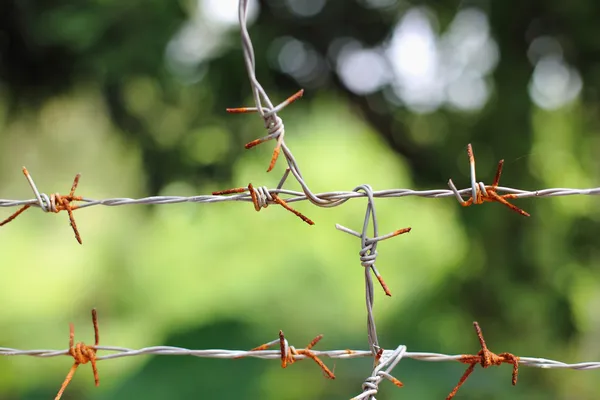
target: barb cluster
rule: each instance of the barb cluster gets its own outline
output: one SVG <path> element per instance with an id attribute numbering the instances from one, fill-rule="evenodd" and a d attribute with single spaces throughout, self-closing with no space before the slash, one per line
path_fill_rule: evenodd
<path id="1" fill-rule="evenodd" d="M 213 203 L 228 201 L 240 201 L 251 202 L 257 212 L 274 204 L 280 205 L 309 225 L 315 224 L 312 220 L 290 206 L 291 203 L 307 200 L 318 207 L 336 207 L 351 199 L 366 198 L 367 202 L 362 231 L 358 232 L 338 224 L 337 229 L 361 239 L 360 262 L 364 270 L 367 317 L 367 331 L 369 350 L 313 350 L 323 335 L 316 336 L 305 348 L 297 349 L 290 345 L 280 330 L 279 338 L 249 350 L 195 350 L 166 346 L 149 347 L 136 350 L 120 347 L 100 346 L 96 310 L 91 310 L 96 340 L 92 346 L 74 342 L 74 326 L 70 326 L 69 346 L 68 350 L 21 350 L 0 347 L 0 355 L 9 356 L 24 355 L 38 357 L 71 356 L 74 362 L 55 399 L 60 399 L 79 365 L 91 363 L 96 385 L 100 385 L 96 361 L 147 354 L 237 359 L 244 358 L 280 359 L 282 369 L 301 359 L 312 359 L 328 379 L 335 379 L 334 373 L 322 362 L 323 357 L 345 359 L 372 356 L 374 363 L 371 374 L 363 383 L 361 393 L 353 400 L 374 399 L 384 378 L 401 388 L 403 383 L 391 375 L 392 370 L 404 358 L 426 361 L 457 361 L 469 366 L 447 398 L 451 400 L 479 363 L 484 368 L 505 363 L 513 365 L 512 384 L 516 385 L 519 365 L 543 368 L 600 369 L 600 362 L 569 364 L 538 358 L 517 357 L 510 353 L 494 354 L 488 349 L 478 324 L 474 324 L 482 349 L 475 355 L 448 355 L 432 353 L 410 353 L 403 344 L 392 350 L 386 350 L 379 346 L 373 309 L 374 295 L 373 273 L 387 296 L 391 296 L 391 292 L 375 265 L 377 254 L 377 246 L 380 241 L 410 232 L 410 226 L 380 236 L 375 209 L 375 198 L 392 198 L 408 196 L 417 196 L 429 198 L 455 197 L 463 207 L 489 202 L 497 202 L 524 216 L 531 215 L 508 201 L 530 197 L 543 197 L 577 195 L 600 195 L 600 188 L 580 189 L 559 188 L 529 191 L 498 186 L 504 162 L 500 160 L 492 186 L 476 181 L 475 162 L 472 145 L 467 146 L 470 169 L 471 187 L 459 191 L 450 178 L 448 182 L 449 189 L 419 191 L 408 189 L 395 189 L 376 191 L 366 184 L 355 187 L 352 191 L 340 191 L 321 193 L 312 192 L 303 177 L 297 162 L 285 141 L 285 127 L 278 113 L 304 95 L 302 89 L 275 107 L 256 77 L 254 49 L 246 25 L 248 0 L 239 0 L 239 18 L 244 59 L 253 95 L 254 107 L 227 108 L 228 113 L 257 113 L 263 121 L 268 134 L 245 145 L 249 149 L 271 140 L 277 141 L 267 170 L 272 172 L 282 152 L 288 166 L 275 189 L 251 185 L 192 197 L 170 196 L 156 196 L 137 199 L 119 198 L 96 200 L 74 195 L 81 175 L 76 175 L 70 193 L 65 196 L 56 193 L 49 196 L 39 191 L 27 169 L 22 169 L 35 196 L 34 200 L 0 200 L 0 207 L 21 207 L 1 223 L 0 227 L 11 222 L 30 207 L 39 207 L 45 212 L 58 212 L 66 210 L 77 241 L 82 243 L 73 215 L 74 210 L 98 205 L 115 206 L 140 204 Z M 282 187 L 291 173 L 303 191 L 286 190 Z M 111 353 L 97 357 L 97 351 L 106 351 Z M 372 237 L 367 236 L 370 224 L 373 228 Z M 278 344 L 279 350 L 269 350 Z"/>
<path id="2" fill-rule="evenodd" d="M 489 351 L 485 341 L 480 327 L 478 323 L 474 321 L 474 326 L 482 349 L 475 355 L 464 355 L 458 360 L 462 363 L 469 364 L 469 366 L 455 387 L 447 397 L 446 400 L 452 400 L 460 388 L 471 374 L 477 364 L 481 364 L 482 368 L 487 368 L 493 365 L 498 366 L 504 363 L 513 364 L 512 385 L 516 385 L 518 376 L 519 357 L 517 357 L 510 353 L 502 353 L 497 355 Z"/>
<path id="3" fill-rule="evenodd" d="M 69 195 L 65 196 L 62 196 L 58 193 L 51 194 L 50 196 L 44 193 L 40 193 L 27 169 L 23 166 L 23 172 L 36 197 L 36 199 L 29 202 L 24 202 L 24 205 L 14 213 L 0 223 L 0 227 L 12 221 L 34 204 L 38 206 L 45 212 L 52 212 L 57 213 L 61 211 L 66 210 L 69 216 L 70 224 L 74 232 L 76 240 L 81 244 L 83 244 L 74 219 L 73 212 L 79 206 L 70 204 L 74 201 L 82 201 L 83 198 L 74 194 L 79 182 L 80 174 L 77 174 L 74 179 Z"/>

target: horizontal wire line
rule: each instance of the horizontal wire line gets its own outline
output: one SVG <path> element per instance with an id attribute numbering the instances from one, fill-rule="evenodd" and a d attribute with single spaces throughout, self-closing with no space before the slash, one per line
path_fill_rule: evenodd
<path id="1" fill-rule="evenodd" d="M 115 353 L 97 357 L 96 360 L 104 360 L 145 355 L 189 356 L 201 358 L 224 359 L 252 358 L 267 359 L 281 359 L 281 350 L 259 350 L 255 351 L 241 350 L 210 349 L 204 350 L 195 350 L 178 347 L 164 346 L 158 346 L 142 348 L 137 350 L 120 347 L 108 346 L 89 346 L 100 351 L 106 351 Z M 545 369 L 564 369 L 583 370 L 600 369 L 600 362 L 581 362 L 571 364 L 544 358 L 524 357 L 519 357 L 519 365 Z M 0 356 L 26 356 L 44 358 L 63 356 L 69 356 L 69 349 L 59 350 L 23 350 L 0 347 Z M 310 350 L 315 356 L 336 359 L 348 359 L 372 357 L 372 352 L 367 350 L 332 350 L 326 351 Z M 405 352 L 402 357 L 420 361 L 433 362 L 459 361 L 464 355 L 449 355 L 437 353 L 419 352 Z M 390 357 L 394 350 L 384 350 L 382 358 Z M 300 354 L 293 357 L 299 360 L 309 357 Z"/>
<path id="2" fill-rule="evenodd" d="M 253 202 L 249 193 L 224 196 L 220 195 L 174 196 L 154 196 L 139 198 L 111 198 L 99 200 L 84 197 L 76 208 L 85 208 L 93 206 L 101 206 L 148 205 L 156 205 L 186 203 L 214 203 L 232 201 Z M 500 186 L 496 190 L 505 194 L 514 194 L 516 198 L 528 198 L 584 195 L 595 196 L 600 195 L 600 187 L 584 189 L 564 188 L 553 188 L 530 191 Z M 393 198 L 411 196 L 429 198 L 442 198 L 455 196 L 454 191 L 445 189 L 427 190 L 397 189 L 390 189 L 386 190 L 373 191 L 373 198 Z M 329 200 L 347 200 L 367 197 L 365 193 L 346 191 L 334 191 L 315 194 L 319 198 Z M 284 199 L 288 203 L 304 201 L 309 198 L 302 192 L 275 188 L 269 189 L 269 193 L 282 194 L 292 196 Z M 26 205 L 40 207 L 38 199 L 17 200 L 0 199 L 0 207 L 17 207 Z M 470 195 L 471 187 L 458 191 L 462 195 Z M 276 202 L 269 202 L 270 205 Z"/>

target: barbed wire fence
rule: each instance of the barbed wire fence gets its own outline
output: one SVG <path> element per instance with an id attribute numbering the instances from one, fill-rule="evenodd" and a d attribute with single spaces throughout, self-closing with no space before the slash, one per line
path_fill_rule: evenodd
<path id="1" fill-rule="evenodd" d="M 216 203 L 228 201 L 252 202 L 256 211 L 274 204 L 280 205 L 312 226 L 313 221 L 290 206 L 293 202 L 308 201 L 319 207 L 336 207 L 352 199 L 367 198 L 367 205 L 362 230 L 358 232 L 340 225 L 335 228 L 361 239 L 360 262 L 364 268 L 368 350 L 313 350 L 323 335 L 317 336 L 306 348 L 298 349 L 291 345 L 280 330 L 278 339 L 249 350 L 229 350 L 219 349 L 197 350 L 167 346 L 159 346 L 136 349 L 100 345 L 97 312 L 92 309 L 92 317 L 95 334 L 94 346 L 82 342 L 74 343 L 74 326 L 70 325 L 69 348 L 62 350 L 23 350 L 0 347 L 0 356 L 28 356 L 45 358 L 68 355 L 75 360 L 55 399 L 59 400 L 79 365 L 91 363 L 96 385 L 100 384 L 96 361 L 144 355 L 190 356 L 204 358 L 236 359 L 243 358 L 280 359 L 283 369 L 299 360 L 310 358 L 320 367 L 326 378 L 334 379 L 335 375 L 320 358 L 348 359 L 373 357 L 373 369 L 362 385 L 362 392 L 352 400 L 375 399 L 381 380 L 386 379 L 401 388 L 403 383 L 391 375 L 391 371 L 404 358 L 430 362 L 455 361 L 470 365 L 446 399 L 452 399 L 478 363 L 484 368 L 505 363 L 513 365 L 512 384 L 516 386 L 519 366 L 584 370 L 600 368 L 600 362 L 586 362 L 570 364 L 543 358 L 519 357 L 509 353 L 495 354 L 488 349 L 478 322 L 473 322 L 481 349 L 476 355 L 451 355 L 423 352 L 408 352 L 406 346 L 400 345 L 392 351 L 379 346 L 373 308 L 375 291 L 372 276 L 376 277 L 386 295 L 391 296 L 391 292 L 375 265 L 378 242 L 410 232 L 411 228 L 403 228 L 387 234 L 379 235 L 374 199 L 413 196 L 432 198 L 454 197 L 463 206 L 493 202 L 500 203 L 525 217 L 530 214 L 508 201 L 522 198 L 582 195 L 600 195 L 600 187 L 587 189 L 555 188 L 531 191 L 499 186 L 503 164 L 500 160 L 492 186 L 477 182 L 473 150 L 470 143 L 467 147 L 470 169 L 470 187 L 458 190 L 451 179 L 448 183 L 449 189 L 424 190 L 394 189 L 375 191 L 368 185 L 360 185 L 349 191 L 313 193 L 304 179 L 297 162 L 284 140 L 285 132 L 283 121 L 277 114 L 304 94 L 302 89 L 275 107 L 256 77 L 254 50 L 246 23 L 248 0 L 239 0 L 239 19 L 244 59 L 253 95 L 255 106 L 226 109 L 231 113 L 258 113 L 268 134 L 245 145 L 248 149 L 273 139 L 276 143 L 267 172 L 272 171 L 282 151 L 288 165 L 278 185 L 274 188 L 248 186 L 215 192 L 210 195 L 184 196 L 154 196 L 135 199 L 131 198 L 92 199 L 74 195 L 79 183 L 80 175 L 76 175 L 68 195 L 41 193 L 27 169 L 23 167 L 23 172 L 36 198 L 25 200 L 12 200 L 0 199 L 0 207 L 20 207 L 17 211 L 1 222 L 2 226 L 12 221 L 29 208 L 38 208 L 45 212 L 67 212 L 76 239 L 81 244 L 82 240 L 74 218 L 74 210 L 95 206 L 117 206 L 147 204 L 163 205 L 188 202 L 193 203 Z M 301 192 L 282 188 L 290 173 L 301 186 Z M 373 237 L 368 238 L 369 226 L 372 226 Z M 97 351 L 110 353 L 98 356 Z M 280 346 L 275 350 L 269 350 L 274 346 Z"/>

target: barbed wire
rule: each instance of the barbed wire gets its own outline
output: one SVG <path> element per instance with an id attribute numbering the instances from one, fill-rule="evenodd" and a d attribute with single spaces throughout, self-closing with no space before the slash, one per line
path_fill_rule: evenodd
<path id="1" fill-rule="evenodd" d="M 74 327 L 70 326 L 69 350 L 22 350 L 0 347 L 0 356 L 16 356 L 51 357 L 69 355 L 75 360 L 56 398 L 60 398 L 80 364 L 91 363 L 97 386 L 99 382 L 96 361 L 142 355 L 166 355 L 232 359 L 243 358 L 281 359 L 283 369 L 298 360 L 309 358 L 318 364 L 327 378 L 335 379 L 333 372 L 321 361 L 320 357 L 344 359 L 373 356 L 374 361 L 371 374 L 363 383 L 361 393 L 353 400 L 374 399 L 381 381 L 386 378 L 399 387 L 404 385 L 390 373 L 403 358 L 434 362 L 456 361 L 470 365 L 447 398 L 452 399 L 478 363 L 484 368 L 505 363 L 513 365 L 512 384 L 516 385 L 519 365 L 542 368 L 564 368 L 583 370 L 600 368 L 600 362 L 592 362 L 569 364 L 543 358 L 517 357 L 510 353 L 493 354 L 487 347 L 478 324 L 473 323 L 482 348 L 477 355 L 448 355 L 435 353 L 409 352 L 403 344 L 392 350 L 385 350 L 379 345 L 373 309 L 374 291 L 371 271 L 376 276 L 386 295 L 391 296 L 391 292 L 375 265 L 378 241 L 410 232 L 411 228 L 403 228 L 385 235 L 379 236 L 374 199 L 413 196 L 428 198 L 454 197 L 463 206 L 493 202 L 497 202 L 526 217 L 530 214 L 511 203 L 514 199 L 579 195 L 600 195 L 600 187 L 585 189 L 555 188 L 532 191 L 499 186 L 504 160 L 499 162 L 492 186 L 476 180 L 475 163 L 472 145 L 467 146 L 470 169 L 470 188 L 458 190 L 452 180 L 448 181 L 449 189 L 420 190 L 404 189 L 373 190 L 370 185 L 359 185 L 351 191 L 313 193 L 304 179 L 297 162 L 284 140 L 285 130 L 283 122 L 278 113 L 303 95 L 302 89 L 275 107 L 256 77 L 254 48 L 246 25 L 248 0 L 240 0 L 238 9 L 243 54 L 254 101 L 254 107 L 228 108 L 229 113 L 257 113 L 263 121 L 268 134 L 245 145 L 247 150 L 272 139 L 276 142 L 267 173 L 273 170 L 281 152 L 288 166 L 276 188 L 254 185 L 214 192 L 210 195 L 186 196 L 155 196 L 139 198 L 111 198 L 98 200 L 74 195 L 81 176 L 77 174 L 68 195 L 53 194 L 48 195 L 40 191 L 25 166 L 23 172 L 36 198 L 25 200 L 12 200 L 0 199 L 0 207 L 21 207 L 2 222 L 0 226 L 6 225 L 32 206 L 43 211 L 57 213 L 66 210 L 77 241 L 82 242 L 74 217 L 74 210 L 95 206 L 116 206 L 150 204 L 159 205 L 182 203 L 216 203 L 232 201 L 252 202 L 256 211 L 274 204 L 280 205 L 312 226 L 312 220 L 290 206 L 292 202 L 308 201 L 319 207 L 336 207 L 352 199 L 368 198 L 362 231 L 358 232 L 337 224 L 337 229 L 361 239 L 360 262 L 364 270 L 367 319 L 367 334 L 369 350 L 337 350 L 319 351 L 312 349 L 323 336 L 317 336 L 305 349 L 297 349 L 289 344 L 281 331 L 278 339 L 250 350 L 196 350 L 167 346 L 148 347 L 137 350 L 119 347 L 100 346 L 96 311 L 92 311 L 95 334 L 95 346 L 88 346 L 81 342 L 74 345 Z M 290 190 L 282 188 L 291 173 L 303 191 Z M 373 238 L 367 237 L 369 225 L 373 225 Z M 97 351 L 104 351 L 112 353 L 97 357 Z M 280 350 L 268 350 L 277 344 Z"/>
<path id="2" fill-rule="evenodd" d="M 28 350 L 0 347 L 0 356 L 25 356 L 43 358 L 70 356 L 74 359 L 74 363 L 66 377 L 55 399 L 59 400 L 79 365 L 91 362 L 96 384 L 99 385 L 98 361 L 147 355 L 176 356 L 186 356 L 215 359 L 230 359 L 253 358 L 271 360 L 280 359 L 282 369 L 302 359 L 313 359 L 328 379 L 335 379 L 334 373 L 322 362 L 321 358 L 340 359 L 353 359 L 373 356 L 373 350 L 315 350 L 314 346 L 322 339 L 323 335 L 318 335 L 304 349 L 299 349 L 289 344 L 282 331 L 279 332 L 279 338 L 249 350 L 206 349 L 199 350 L 170 346 L 156 346 L 133 349 L 123 347 L 99 345 L 100 338 L 97 313 L 93 308 L 92 319 L 95 336 L 94 346 L 89 346 L 82 342 L 74 343 L 74 326 L 70 323 L 69 340 L 69 349 L 53 350 L 44 349 Z M 476 355 L 457 354 L 453 355 L 425 352 L 409 352 L 404 344 L 393 350 L 385 350 L 379 347 L 376 356 L 376 365 L 371 376 L 363 384 L 363 393 L 353 398 L 353 400 L 365 399 L 376 394 L 380 380 L 387 379 L 399 387 L 403 386 L 402 382 L 390 375 L 391 370 L 404 358 L 428 362 L 448 362 L 453 361 L 470 365 L 448 397 L 452 398 L 460 387 L 472 372 L 476 364 L 480 364 L 483 368 L 504 363 L 513 364 L 512 383 L 516 385 L 519 365 L 536 368 L 585 370 L 600 369 L 600 362 L 584 362 L 571 364 L 544 358 L 518 357 L 508 353 L 495 354 L 488 350 L 479 325 L 474 321 L 475 329 L 482 348 Z M 98 351 L 111 353 L 101 356 L 96 355 Z M 268 349 L 279 344 L 279 350 Z"/>

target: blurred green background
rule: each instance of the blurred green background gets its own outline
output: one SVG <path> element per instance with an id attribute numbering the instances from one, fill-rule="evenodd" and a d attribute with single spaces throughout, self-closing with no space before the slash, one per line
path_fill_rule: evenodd
<path id="1" fill-rule="evenodd" d="M 280 113 L 286 124 L 286 139 L 313 191 L 349 190 L 366 182 L 376 190 L 391 188 L 442 189 L 450 177 L 462 188 L 469 185 L 466 143 L 473 143 L 479 179 L 491 184 L 498 159 L 506 159 L 502 185 L 526 189 L 599 186 L 600 178 L 600 97 L 600 46 L 598 1 L 531 0 L 527 1 L 264 0 L 250 3 L 250 31 L 256 49 L 258 78 L 276 103 L 304 87 L 306 96 Z M 304 202 L 294 207 L 317 222 L 312 228 L 276 205 L 256 213 L 249 203 L 191 204 L 156 206 L 95 207 L 75 212 L 84 246 L 76 244 L 65 213 L 45 215 L 34 208 L 0 230 L 3 273 L 0 282 L 0 346 L 24 349 L 68 347 L 68 322 L 75 322 L 76 341 L 93 342 L 90 308 L 99 309 L 101 344 L 134 348 L 157 345 L 205 348 L 248 349 L 276 338 L 280 328 L 296 347 L 304 347 L 316 334 L 325 334 L 317 349 L 367 349 L 363 278 L 358 239 L 334 230 L 335 222 L 360 230 L 367 202 L 356 199 L 334 209 L 321 209 Z M 266 134 L 256 115 L 226 115 L 225 108 L 252 104 L 251 93 L 242 58 L 235 0 L 139 1 L 2 0 L 0 8 L 0 199 L 27 199 L 33 196 L 19 169 L 25 164 L 44 193 L 67 193 L 75 173 L 82 173 L 78 194 L 91 198 L 193 195 L 249 184 L 275 186 L 285 168 L 281 159 L 272 173 L 266 174 L 273 142 L 245 152 L 242 144 Z M 600 217 L 597 197 L 578 197 L 514 201 L 533 216 L 526 219 L 496 203 L 462 209 L 453 198 L 432 200 L 412 197 L 376 201 L 381 234 L 411 225 L 412 233 L 379 244 L 378 266 L 394 295 L 387 299 L 377 286 L 375 312 L 382 347 L 408 346 L 408 350 L 459 354 L 479 351 L 471 323 L 479 320 L 491 350 L 571 362 L 600 360 L 600 281 L 598 236 Z M 312 362 L 300 362 L 283 371 L 277 361 L 145 356 L 99 362 L 101 385 L 95 389 L 89 364 L 79 368 L 63 399 L 186 399 L 190 398 L 343 399 L 356 395 L 371 370 L 371 360 L 326 361 L 338 379 L 327 381 Z M 600 372 L 522 369 L 517 388 L 510 385 L 510 365 L 476 372 L 459 393 L 457 399 L 595 399 Z M 67 357 L 44 359 L 17 357 L 0 359 L 0 400 L 53 398 L 73 361 Z M 378 398 L 444 399 L 465 369 L 458 363 L 426 363 L 404 359 L 393 372 L 406 386 L 400 390 L 384 380 Z M 2 209 L 2 219 L 15 209 Z M 285 187 L 299 189 L 291 179 Z"/>

